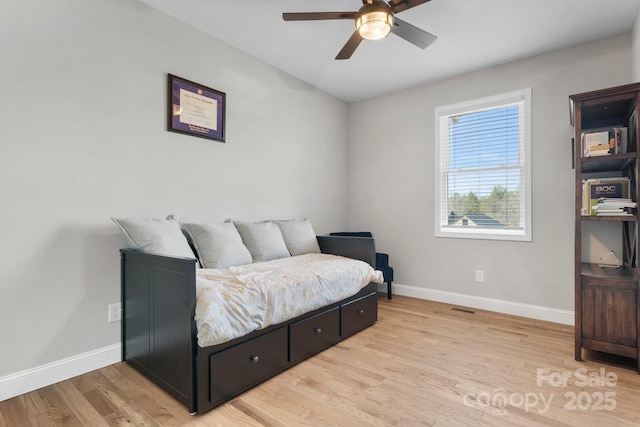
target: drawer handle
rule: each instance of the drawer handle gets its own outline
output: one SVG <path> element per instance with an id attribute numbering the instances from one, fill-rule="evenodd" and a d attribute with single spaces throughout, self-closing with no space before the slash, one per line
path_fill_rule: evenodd
<path id="1" fill-rule="evenodd" d="M 251 361 L 254 363 L 258 363 L 259 361 L 259 357 L 260 356 L 254 355 L 250 357 Z"/>
<path id="2" fill-rule="evenodd" d="M 317 335 L 318 334 L 322 332 L 322 329 L 320 328 L 315 328 L 314 331 Z"/>
<path id="3" fill-rule="evenodd" d="M 365 310 L 363 309 L 359 309 L 358 312 L 358 314 L 362 315 L 363 313 L 364 315 Z"/>

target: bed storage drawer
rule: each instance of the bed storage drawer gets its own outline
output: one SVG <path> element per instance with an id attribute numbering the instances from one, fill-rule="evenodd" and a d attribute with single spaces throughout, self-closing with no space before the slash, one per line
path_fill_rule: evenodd
<path id="1" fill-rule="evenodd" d="M 287 357 L 287 328 L 283 327 L 267 334 L 214 354 L 209 358 L 210 387 L 209 391 L 211 404 L 215 405 L 228 399 L 244 391 L 279 372 L 286 368 L 288 364 Z"/>
<path id="2" fill-rule="evenodd" d="M 377 321 L 377 295 L 374 293 L 354 301 L 341 306 L 341 334 L 342 338 L 349 336 L 361 330 Z"/>
<path id="3" fill-rule="evenodd" d="M 290 359 L 291 363 L 296 363 L 336 343 L 340 338 L 339 330 L 340 320 L 339 306 L 334 308 L 290 325 Z"/>

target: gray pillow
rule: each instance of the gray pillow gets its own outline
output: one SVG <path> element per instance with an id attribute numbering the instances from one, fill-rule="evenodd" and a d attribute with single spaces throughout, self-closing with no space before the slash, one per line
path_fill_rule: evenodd
<path id="1" fill-rule="evenodd" d="M 225 222 L 227 223 L 210 223 L 208 224 L 182 223 L 182 227 L 189 235 L 198 253 L 201 265 L 205 268 L 221 269 L 233 266 L 249 264 L 252 262 L 252 257 L 249 251 L 243 243 L 241 237 L 233 223 Z"/>
<path id="2" fill-rule="evenodd" d="M 310 222 L 306 219 L 301 220 L 284 220 L 274 221 L 282 233 L 286 246 L 292 256 L 301 255 L 309 253 L 320 253 L 320 250 L 315 233 Z"/>
<path id="3" fill-rule="evenodd" d="M 273 222 L 269 221 L 253 223 L 247 222 L 237 222 L 233 222 L 239 232 L 245 245 L 251 254 L 254 262 L 273 260 L 290 256 L 280 229 Z"/>
<path id="4" fill-rule="evenodd" d="M 126 238 L 130 248 L 146 252 L 159 254 L 176 257 L 191 258 L 196 258 L 184 235 L 181 230 L 178 222 L 174 220 L 140 219 L 119 218 L 111 217 L 115 224 L 119 226 Z"/>

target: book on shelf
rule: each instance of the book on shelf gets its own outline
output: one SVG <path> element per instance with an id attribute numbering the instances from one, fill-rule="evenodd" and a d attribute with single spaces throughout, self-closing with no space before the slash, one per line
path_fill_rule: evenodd
<path id="1" fill-rule="evenodd" d="M 628 152 L 628 144 L 629 146 L 628 140 L 629 136 L 627 127 L 621 127 L 617 128 L 613 128 L 616 133 L 616 147 L 615 151 L 617 154 L 626 153 Z"/>
<path id="2" fill-rule="evenodd" d="M 626 153 L 628 148 L 628 132 L 626 127 L 610 127 L 612 128 L 594 129 L 582 132 L 581 136 L 582 142 L 583 157 L 589 157 L 604 156 L 614 154 Z"/>
<path id="3" fill-rule="evenodd" d="M 598 202 L 592 209 L 596 216 L 629 216 L 633 215 L 633 211 L 637 206 L 637 202 L 632 201 L 630 198 L 614 198 L 603 197 L 598 200 Z"/>
<path id="4" fill-rule="evenodd" d="M 596 210 L 596 207 L 593 208 L 596 213 L 595 217 L 596 216 L 633 216 L 633 213 L 631 212 L 626 211 L 622 209 L 616 210 Z"/>
<path id="5" fill-rule="evenodd" d="M 596 215 L 597 213 L 593 208 L 599 203 L 600 199 L 606 198 L 607 199 L 630 199 L 630 179 L 625 177 L 612 177 L 610 178 L 598 178 L 584 179 L 582 182 L 582 215 Z"/>
<path id="6" fill-rule="evenodd" d="M 596 152 L 605 154 L 597 154 L 600 155 L 606 155 L 613 154 L 612 150 L 615 146 L 614 141 L 610 141 L 609 130 L 601 130 L 599 131 L 591 131 L 583 132 L 581 136 L 582 140 L 583 152 L 584 157 L 592 157 Z M 594 150 L 595 147 L 607 147 L 603 150 Z"/>
<path id="7" fill-rule="evenodd" d="M 590 157 L 607 156 L 612 154 L 609 149 L 605 150 L 589 150 L 585 153 L 585 157 Z"/>
<path id="8" fill-rule="evenodd" d="M 605 198 L 598 199 L 598 204 L 612 207 L 633 208 L 637 207 L 637 203 L 628 198 Z"/>

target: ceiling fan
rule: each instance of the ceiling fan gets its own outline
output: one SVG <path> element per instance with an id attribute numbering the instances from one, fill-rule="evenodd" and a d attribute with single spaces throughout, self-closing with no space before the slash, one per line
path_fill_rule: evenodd
<path id="1" fill-rule="evenodd" d="M 423 49 L 435 41 L 437 37 L 396 17 L 395 14 L 427 2 L 431 0 L 390 0 L 386 2 L 382 0 L 362 0 L 363 6 L 356 12 L 317 12 L 283 13 L 283 20 L 288 21 L 350 19 L 355 20 L 356 30 L 346 43 L 335 59 L 346 59 L 350 58 L 363 39 L 374 40 L 384 38 L 391 32 L 411 43 Z"/>

